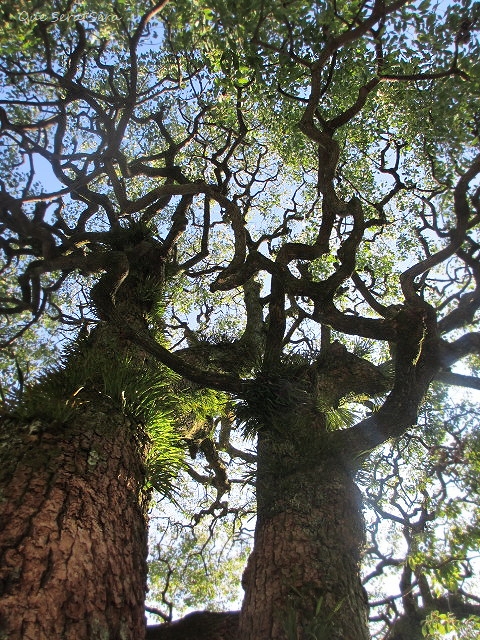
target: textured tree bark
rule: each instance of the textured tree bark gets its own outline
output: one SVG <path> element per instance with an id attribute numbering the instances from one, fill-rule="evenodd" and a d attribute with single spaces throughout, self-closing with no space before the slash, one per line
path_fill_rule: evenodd
<path id="1" fill-rule="evenodd" d="M 105 390 L 107 372 L 98 369 L 102 359 L 111 362 L 113 380 L 125 357 L 143 370 L 148 367 L 143 350 L 128 341 L 122 333 L 126 324 L 140 331 L 148 331 L 147 317 L 157 291 L 147 292 L 142 286 L 148 277 L 162 281 L 164 262 L 158 259 L 157 243 L 126 238 L 124 252 L 114 252 L 110 261 L 103 258 L 99 266 L 107 272 L 92 289 L 92 300 L 103 321 L 72 350 L 58 380 L 60 401 L 73 408 L 71 420 L 58 421 L 35 419 L 26 424 L 7 417 L 0 422 L 0 639 L 17 640 L 143 640 L 145 633 L 144 605 L 147 569 L 147 495 L 145 485 L 147 438 L 142 426 L 127 418 L 118 401 L 111 400 Z M 85 384 L 73 393 L 64 386 L 70 372 L 85 366 Z M 39 416 L 52 414 L 38 406 Z"/>
<path id="2" fill-rule="evenodd" d="M 125 417 L 106 403 L 102 406 L 87 403 L 78 408 L 72 421 L 66 425 L 36 421 L 29 424 L 21 424 L 5 418 L 0 425 L 1 462 L 0 473 L 0 637 L 12 640 L 139 640 L 145 635 L 144 602 L 146 582 L 146 501 L 143 491 L 145 470 L 142 461 L 142 452 L 133 427 Z"/>
<path id="3" fill-rule="evenodd" d="M 333 452 L 317 450 L 313 436 L 309 453 L 307 441 L 300 446 L 296 445 L 291 434 L 282 438 L 264 433 L 259 435 L 257 496 L 258 512 L 254 547 L 243 578 L 245 596 L 241 613 L 239 636 L 242 640 L 305 640 L 312 637 L 333 640 L 366 640 L 370 637 L 367 624 L 367 600 L 360 581 L 359 566 L 361 550 L 364 543 L 364 528 L 359 492 L 349 471 L 344 468 Z"/>

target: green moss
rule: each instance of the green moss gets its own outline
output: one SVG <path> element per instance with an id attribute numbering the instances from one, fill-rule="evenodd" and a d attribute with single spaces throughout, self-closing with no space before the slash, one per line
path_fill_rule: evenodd
<path id="1" fill-rule="evenodd" d="M 109 629 L 107 624 L 101 621 L 96 618 L 93 618 L 90 623 L 91 635 L 92 638 L 95 638 L 95 640 L 110 640 L 111 638 Z"/>
<path id="2" fill-rule="evenodd" d="M 89 468 L 93 470 L 101 460 L 101 455 L 97 450 L 93 449 L 88 454 L 87 464 Z"/>

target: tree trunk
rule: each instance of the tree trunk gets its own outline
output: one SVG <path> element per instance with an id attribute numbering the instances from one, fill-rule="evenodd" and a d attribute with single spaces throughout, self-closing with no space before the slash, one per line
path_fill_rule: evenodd
<path id="1" fill-rule="evenodd" d="M 134 238 L 125 240 L 125 252 L 113 251 L 110 262 L 104 260 L 99 264 L 106 272 L 91 290 L 91 297 L 101 321 L 89 335 L 82 337 L 68 349 L 63 368 L 51 372 L 24 394 L 23 408 L 32 419 L 24 422 L 5 417 L 0 424 L 0 638 L 13 640 L 144 640 L 146 623 L 144 609 L 147 569 L 147 514 L 148 495 L 145 490 L 147 439 L 141 417 L 133 418 L 132 404 L 138 399 L 135 377 L 155 372 L 155 364 L 147 364 L 144 351 L 123 336 L 125 325 L 141 332 L 148 331 L 147 315 L 151 312 L 163 281 L 164 260 L 159 260 L 157 242 L 139 241 Z"/>
<path id="2" fill-rule="evenodd" d="M 335 640 L 366 640 L 370 637 L 367 624 L 367 600 L 360 581 L 359 568 L 360 555 L 364 540 L 364 527 L 359 493 L 351 474 L 332 453 L 321 446 L 322 437 L 295 441 L 294 428 L 281 435 L 260 431 L 258 447 L 257 504 L 258 513 L 254 547 L 243 578 L 245 596 L 241 613 L 239 637 L 243 640 Z"/>
<path id="3" fill-rule="evenodd" d="M 0 637 L 16 640 L 140 640 L 145 634 L 144 602 L 146 579 L 147 526 L 142 449 L 135 435 L 135 428 L 123 414 L 101 400 L 80 405 L 68 424 L 37 420 L 22 424 L 12 419 L 3 419 L 0 425 L 0 596 Z"/>

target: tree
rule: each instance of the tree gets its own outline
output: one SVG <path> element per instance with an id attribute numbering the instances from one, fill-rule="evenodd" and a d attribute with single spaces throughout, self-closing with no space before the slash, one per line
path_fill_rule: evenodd
<path id="1" fill-rule="evenodd" d="M 18 533 L 3 533 L 9 574 L 5 591 L 7 605 L 35 587 L 44 600 L 29 620 L 28 634 L 40 638 L 59 631 L 75 638 L 104 633 L 111 637 L 142 637 L 140 592 L 144 583 L 145 460 L 159 455 L 163 491 L 168 491 L 180 463 L 180 440 L 194 457 L 199 451 L 209 463 L 216 492 L 213 513 L 230 486 L 222 455 L 235 428 L 256 442 L 257 519 L 254 546 L 243 577 L 245 596 L 238 624 L 242 640 L 301 638 L 368 639 L 367 598 L 358 573 L 365 536 L 361 493 L 354 479 L 362 468 L 383 469 L 375 462 L 383 444 L 408 432 L 424 433 L 417 415 L 435 384 L 479 386 L 475 375 L 451 371 L 456 362 L 479 355 L 479 333 L 475 330 L 480 299 L 478 245 L 480 155 L 478 151 L 478 4 L 452 2 L 444 18 L 431 2 L 251 2 L 226 0 L 208 3 L 113 4 L 108 34 L 97 15 L 74 20 L 70 5 L 58 6 L 64 21 L 41 14 L 18 30 L 23 49 L 10 40 L 3 47 L 1 71 L 5 86 L 0 103 L 1 139 L 9 171 L 0 184 L 2 244 L 8 293 L 2 297 L 2 311 L 9 319 L 29 312 L 34 322 L 47 313 L 82 328 L 62 366 L 32 387 L 3 422 L 11 465 L 4 479 L 7 513 L 18 513 Z M 51 532 L 78 526 L 78 509 L 47 508 L 42 520 L 49 543 L 33 572 L 14 570 L 35 555 L 27 531 L 31 516 L 21 509 L 27 479 L 42 487 L 31 508 L 36 514 L 53 478 L 65 487 L 81 480 L 83 493 L 95 491 L 112 527 L 101 539 L 113 563 L 103 566 L 78 551 L 82 570 L 63 573 L 65 541 Z M 61 593 L 83 594 L 80 621 L 69 607 L 48 614 L 47 599 Z M 150 413 L 136 403 L 143 372 L 148 380 L 148 407 L 162 418 L 147 438 Z M 66 310 L 54 296 L 77 282 L 90 293 Z M 103 480 L 133 478 L 115 489 L 115 507 L 100 486 Z M 94 450 L 106 463 L 122 448 L 122 471 L 98 465 Z M 169 420 L 174 393 L 195 397 Z M 10 615 L 4 614 L 12 637 L 27 637 Z M 35 463 L 50 446 L 47 465 Z M 31 431 L 40 415 L 42 437 Z M 99 515 L 89 512 L 90 532 Z M 430 449 L 443 446 L 444 431 Z M 221 425 L 222 438 L 213 438 L 215 426 Z M 49 175 L 35 182 L 45 164 Z M 127 528 L 118 515 L 127 509 Z M 84 456 L 79 469 L 71 460 Z M 404 589 L 405 615 L 410 601 Z"/>
<path id="2" fill-rule="evenodd" d="M 436 627 L 444 632 L 455 629 L 468 635 L 458 637 L 475 637 L 475 632 L 467 633 L 470 625 L 478 625 L 480 610 L 474 580 L 478 525 L 476 466 L 478 436 L 471 432 L 471 421 L 475 419 L 475 413 L 465 402 L 445 410 L 443 394 L 429 399 L 423 411 L 428 426 L 422 434 L 411 432 L 391 447 L 377 453 L 365 477 L 360 480 L 372 510 L 368 519 L 368 555 L 370 559 L 363 582 L 373 596 L 370 602 L 371 616 L 377 630 L 375 637 L 395 638 L 424 638 L 426 629 L 434 632 Z M 386 591 L 377 581 L 388 572 L 397 575 L 398 592 Z M 384 535 L 378 535 L 383 528 Z"/>

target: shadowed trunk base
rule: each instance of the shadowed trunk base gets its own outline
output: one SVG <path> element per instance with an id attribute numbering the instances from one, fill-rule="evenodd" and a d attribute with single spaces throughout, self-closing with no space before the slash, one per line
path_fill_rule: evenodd
<path id="1" fill-rule="evenodd" d="M 239 640 L 238 632 L 239 612 L 217 612 L 202 611 L 190 613 L 180 620 L 169 623 L 160 624 L 147 627 L 146 640 Z"/>

